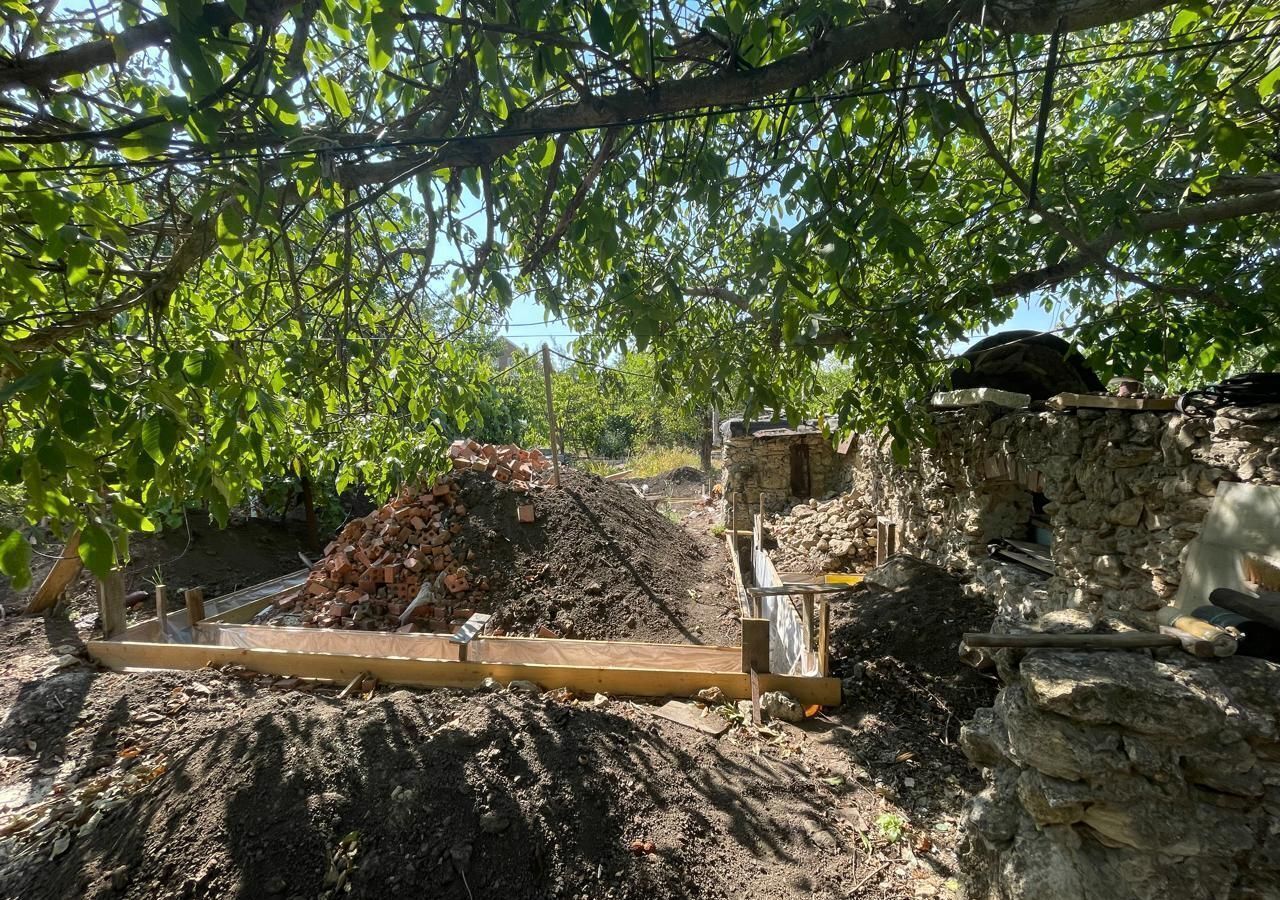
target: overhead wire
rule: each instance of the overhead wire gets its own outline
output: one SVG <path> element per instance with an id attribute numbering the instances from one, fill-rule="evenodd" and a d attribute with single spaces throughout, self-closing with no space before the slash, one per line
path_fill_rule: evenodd
<path id="1" fill-rule="evenodd" d="M 453 144 L 503 140 L 692 120 L 749 112 L 770 111 L 798 104 L 806 105 L 911 92 L 932 85 L 928 80 L 905 84 L 881 84 L 874 87 L 777 98 L 736 105 L 708 105 L 689 110 L 657 115 L 628 117 L 611 121 L 565 127 L 549 126 L 494 131 L 486 133 L 435 138 L 431 137 L 397 138 L 334 146 L 236 153 L 201 147 L 181 155 L 138 160 L 106 160 L 90 163 L 74 163 L 58 166 L 25 166 L 19 169 L 0 169 L 0 173 L 40 173 L 88 171 L 192 165 L 199 162 L 278 161 L 324 154 L 333 155 L 419 147 L 447 147 Z M 1226 46 L 1265 40 L 1280 35 L 1280 31 L 1268 31 L 1260 34 L 1248 34 L 1106 56 L 1095 56 L 1078 60 L 1058 60 L 1056 70 L 1071 70 L 1091 66 L 1196 51 L 1216 51 Z M 1046 64 L 967 75 L 957 80 L 963 84 L 1046 72 L 1050 67 Z M 21 146 L 21 141 L 0 138 L 0 146 Z M 316 134 L 317 140 L 327 136 Z"/>

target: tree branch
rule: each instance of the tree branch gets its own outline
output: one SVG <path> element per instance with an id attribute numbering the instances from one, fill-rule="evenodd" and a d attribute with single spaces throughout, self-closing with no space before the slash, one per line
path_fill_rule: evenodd
<path id="1" fill-rule="evenodd" d="M 624 124 L 637 120 L 754 101 L 802 87 L 882 52 L 907 49 L 944 36 L 959 21 L 985 24 L 1010 33 L 1049 33 L 1060 20 L 1063 33 L 1128 19 L 1175 4 L 1179 0 L 1046 0 L 1033 4 L 1012 0 L 999 0 L 986 4 L 969 0 L 924 0 L 896 8 L 830 33 L 809 48 L 765 66 L 747 70 L 726 69 L 713 74 L 684 78 L 638 89 L 626 89 L 559 106 L 515 110 L 505 128 L 487 134 L 459 137 L 429 151 L 386 161 L 352 164 L 339 168 L 337 175 L 343 186 L 356 187 L 397 181 L 426 155 L 440 168 L 481 166 L 494 161 L 525 142 L 544 135 Z"/>

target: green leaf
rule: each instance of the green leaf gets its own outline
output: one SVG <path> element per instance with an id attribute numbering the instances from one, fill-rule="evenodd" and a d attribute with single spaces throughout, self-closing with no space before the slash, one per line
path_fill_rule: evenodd
<path id="1" fill-rule="evenodd" d="M 81 530 L 81 538 L 78 548 L 78 553 L 85 566 L 94 574 L 100 577 L 109 574 L 115 565 L 116 559 L 115 546 L 110 534 L 103 526 L 91 522 Z"/>
<path id="2" fill-rule="evenodd" d="M 132 531 L 147 532 L 156 532 L 156 526 L 153 521 L 144 514 L 141 506 L 122 498 L 115 501 L 112 506 L 112 512 L 116 520 L 126 528 Z"/>
<path id="3" fill-rule="evenodd" d="M 346 118 L 352 116 L 352 109 L 349 98 L 341 85 L 333 79 L 327 76 L 321 75 L 316 80 L 316 85 L 322 99 L 331 110 L 341 117 Z"/>
<path id="4" fill-rule="evenodd" d="M 194 385 L 201 386 L 207 385 L 221 378 L 224 371 L 224 367 L 221 357 L 214 351 L 208 349 L 188 354 L 183 365 L 183 374 L 187 381 Z"/>
<path id="5" fill-rule="evenodd" d="M 1268 99 L 1275 93 L 1280 82 L 1280 65 L 1276 65 L 1269 70 L 1258 82 L 1258 90 L 1260 97 L 1264 100 Z"/>
<path id="6" fill-rule="evenodd" d="M 597 46 L 607 50 L 612 48 L 615 33 L 613 24 L 602 2 L 596 2 L 592 8 L 589 21 L 589 32 L 593 42 Z"/>
<path id="7" fill-rule="evenodd" d="M 177 426 L 172 417 L 166 412 L 160 411 L 143 422 L 141 438 L 144 449 L 149 457 L 158 465 L 164 464 L 177 442 Z"/>
<path id="8" fill-rule="evenodd" d="M 12 587 L 17 590 L 21 590 L 28 586 L 31 580 L 30 565 L 31 550 L 29 545 L 21 531 L 15 529 L 6 532 L 0 542 L 0 571 L 12 580 Z"/>

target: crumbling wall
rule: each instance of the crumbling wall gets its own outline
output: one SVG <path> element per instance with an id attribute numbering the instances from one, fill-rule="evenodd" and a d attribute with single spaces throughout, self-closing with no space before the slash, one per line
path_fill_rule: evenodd
<path id="1" fill-rule="evenodd" d="M 759 511 L 762 499 L 766 513 L 779 513 L 794 500 L 828 496 L 844 489 L 849 484 L 849 463 L 820 432 L 802 433 L 789 432 L 784 434 L 730 436 L 725 438 L 722 451 L 727 523 L 735 494 L 739 521 L 732 527 L 749 528 L 752 514 Z M 804 498 L 792 493 L 792 451 L 796 446 L 806 450 L 810 490 Z"/>
<path id="2" fill-rule="evenodd" d="M 1148 619 L 1177 593 L 1186 546 L 1198 532 L 1220 480 L 1280 485 L 1280 407 L 1222 411 L 1213 419 L 1115 411 L 1015 412 L 981 407 L 933 413 L 935 437 L 931 446 L 917 449 L 906 466 L 897 465 L 884 445 L 863 435 L 854 454 L 853 489 L 874 509 L 897 524 L 899 548 L 937 564 L 973 571 L 978 585 L 990 589 L 1004 618 L 1028 620 L 1053 609 L 1079 608 L 1097 615 L 1117 613 Z M 1011 584 L 1008 569 L 986 563 L 989 541 L 1026 527 L 1032 495 L 1039 492 L 1049 501 L 1043 510 L 1050 522 L 1055 576 L 1047 581 Z"/>
<path id="3" fill-rule="evenodd" d="M 1034 651 L 1019 662 L 1007 658 L 1001 668 L 1007 683 L 993 709 L 984 709 L 961 730 L 961 747 L 974 763 L 985 768 L 987 786 L 968 810 L 961 868 L 970 900 L 1072 900 L 1246 898 L 1276 897 L 1280 891 L 1280 665 L 1242 656 L 1205 662 L 1181 653 Z"/>

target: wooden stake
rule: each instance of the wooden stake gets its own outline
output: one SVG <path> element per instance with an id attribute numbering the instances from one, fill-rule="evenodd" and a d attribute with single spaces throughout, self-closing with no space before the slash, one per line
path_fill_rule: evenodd
<path id="1" fill-rule="evenodd" d="M 819 674 L 824 677 L 829 676 L 829 644 L 830 622 L 830 605 L 826 597 L 820 597 L 819 602 L 819 612 L 818 656 Z"/>
<path id="2" fill-rule="evenodd" d="M 560 477 L 558 431 L 554 410 L 551 377 L 550 348 L 545 342 L 542 348 L 544 382 L 550 442 L 551 446 L 553 469 L 553 482 L 556 487 L 561 486 Z"/>
<path id="3" fill-rule="evenodd" d="M 57 562 L 53 565 L 39 588 L 28 604 L 25 610 L 25 614 L 35 614 L 53 607 L 82 569 L 82 563 L 77 552 L 81 534 L 77 531 L 70 538 Z"/>
<path id="4" fill-rule="evenodd" d="M 742 636 L 743 672 L 770 673 L 770 648 L 769 644 L 770 632 L 770 620 L 763 618 L 743 618 L 741 622 L 742 628 Z"/>
<path id="5" fill-rule="evenodd" d="M 104 636 L 109 639 L 122 632 L 125 627 L 124 582 L 122 573 L 117 570 L 110 573 L 98 582 L 99 608 L 100 620 Z"/>
<path id="6" fill-rule="evenodd" d="M 155 591 L 156 613 L 159 633 L 161 641 L 168 641 L 168 611 L 167 588 L 164 584 L 156 584 Z"/>
<path id="7" fill-rule="evenodd" d="M 749 671 L 749 680 L 751 697 L 752 715 L 752 721 L 755 726 L 759 727 L 763 724 L 760 698 L 762 692 L 758 672 L 753 669 Z"/>
<path id="8" fill-rule="evenodd" d="M 184 597 L 188 614 L 188 623 L 192 628 L 206 618 L 205 612 L 203 588 L 198 587 L 185 590 Z"/>

